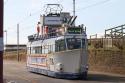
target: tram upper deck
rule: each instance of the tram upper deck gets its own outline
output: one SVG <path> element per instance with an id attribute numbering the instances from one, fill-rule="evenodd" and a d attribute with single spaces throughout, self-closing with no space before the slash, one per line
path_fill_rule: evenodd
<path id="1" fill-rule="evenodd" d="M 29 43 L 30 42 L 41 40 L 44 40 L 54 38 L 64 37 L 65 38 L 85 38 L 83 39 L 87 38 L 86 31 L 83 27 L 77 27 L 73 28 L 75 27 L 72 27 L 68 28 L 58 28 L 53 31 L 49 30 L 48 32 L 47 30 L 47 33 L 42 35 L 36 34 L 28 36 Z"/>

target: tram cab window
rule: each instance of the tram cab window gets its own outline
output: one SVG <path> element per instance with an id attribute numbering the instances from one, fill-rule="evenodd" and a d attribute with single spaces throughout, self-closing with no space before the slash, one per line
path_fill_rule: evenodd
<path id="1" fill-rule="evenodd" d="M 78 39 L 74 38 L 70 38 L 66 39 L 67 41 L 67 48 L 70 50 L 74 49 L 78 49 L 81 48 L 82 45 L 82 49 L 85 45 L 85 40 L 84 39 L 76 38 Z M 81 44 L 81 42 L 82 42 L 82 43 Z"/>
<path id="2" fill-rule="evenodd" d="M 57 40 L 55 43 L 55 50 L 56 52 L 63 51 L 66 49 L 65 44 L 64 38 L 63 40 Z"/>

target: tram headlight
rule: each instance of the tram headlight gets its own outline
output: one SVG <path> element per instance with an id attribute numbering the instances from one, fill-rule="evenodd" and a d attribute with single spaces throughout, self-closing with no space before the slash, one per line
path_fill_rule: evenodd
<path id="1" fill-rule="evenodd" d="M 59 64 L 56 64 L 56 70 L 60 72 L 64 71 L 63 70 L 63 65 L 61 63 L 57 63 Z"/>
<path id="2" fill-rule="evenodd" d="M 88 63 L 86 66 L 86 70 L 88 71 L 89 67 Z"/>

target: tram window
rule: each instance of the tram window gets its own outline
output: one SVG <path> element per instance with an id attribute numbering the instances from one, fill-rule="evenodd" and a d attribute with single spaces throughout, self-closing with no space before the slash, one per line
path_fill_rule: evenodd
<path id="1" fill-rule="evenodd" d="M 72 49 L 78 49 L 81 48 L 81 46 L 82 46 L 82 48 L 84 47 L 85 44 L 85 40 L 84 39 L 82 39 L 82 43 L 81 43 L 81 39 L 74 39 L 74 38 L 70 38 L 65 40 L 67 40 L 67 46 L 69 50 L 72 50 Z M 82 44 L 82 45 L 81 45 Z"/>
<path id="2" fill-rule="evenodd" d="M 47 54 L 48 52 L 48 46 L 46 45 L 44 49 L 44 53 Z"/>
<path id="3" fill-rule="evenodd" d="M 50 53 L 50 45 L 48 45 L 48 53 Z"/>
<path id="4" fill-rule="evenodd" d="M 35 48 L 33 47 L 31 47 L 31 54 L 35 54 Z"/>
<path id="5" fill-rule="evenodd" d="M 31 50 L 31 52 L 29 53 L 34 54 L 41 54 L 42 52 L 42 47 L 38 46 L 40 47 L 34 47 L 30 48 Z"/>
<path id="6" fill-rule="evenodd" d="M 51 52 L 55 52 L 55 45 L 53 45 L 55 44 L 51 45 Z"/>
<path id="7" fill-rule="evenodd" d="M 41 53 L 41 47 L 35 47 L 35 54 L 37 54 Z"/>
<path id="8" fill-rule="evenodd" d="M 46 53 L 43 51 L 45 51 L 44 48 L 46 47 L 42 46 L 42 54 Z"/>
<path id="9" fill-rule="evenodd" d="M 55 49 L 56 52 L 60 51 L 64 51 L 66 49 L 64 40 L 58 40 L 57 42 L 56 40 Z"/>
<path id="10" fill-rule="evenodd" d="M 41 47 L 41 51 L 40 49 L 42 55 L 42 45 Z"/>

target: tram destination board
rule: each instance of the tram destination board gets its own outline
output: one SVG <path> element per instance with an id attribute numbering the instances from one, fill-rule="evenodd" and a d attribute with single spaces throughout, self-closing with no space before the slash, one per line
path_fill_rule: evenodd
<path id="1" fill-rule="evenodd" d="M 69 33 L 67 34 L 81 34 L 82 32 L 82 28 L 68 28 L 67 32 Z"/>

